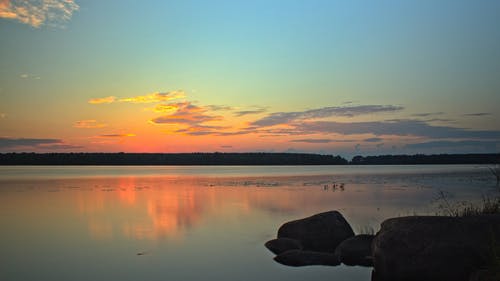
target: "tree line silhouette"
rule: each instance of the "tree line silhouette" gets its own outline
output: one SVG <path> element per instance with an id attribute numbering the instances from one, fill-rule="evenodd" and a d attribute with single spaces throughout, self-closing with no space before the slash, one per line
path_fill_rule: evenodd
<path id="1" fill-rule="evenodd" d="M 500 153 L 494 154 L 446 154 L 426 155 L 422 154 L 410 155 L 392 155 L 370 156 L 355 156 L 350 162 L 350 164 L 357 165 L 405 165 L 428 164 L 491 164 L 500 163 Z"/>
<path id="2" fill-rule="evenodd" d="M 288 153 L 5 153 L 0 155 L 0 165 L 342 165 L 349 164 L 347 160 L 339 156 L 312 154 Z"/>
<path id="3" fill-rule="evenodd" d="M 422 154 L 410 155 L 354 156 L 350 162 L 340 156 L 302 153 L 178 153 L 125 153 L 0 153 L 0 165 L 348 165 L 400 165 L 423 164 L 491 164 L 500 163 L 500 154 L 449 154 L 427 155 Z"/>

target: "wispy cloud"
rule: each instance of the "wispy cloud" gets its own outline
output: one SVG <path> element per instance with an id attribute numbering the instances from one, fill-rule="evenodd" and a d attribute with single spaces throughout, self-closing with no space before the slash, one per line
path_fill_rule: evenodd
<path id="1" fill-rule="evenodd" d="M 84 148 L 83 146 L 66 144 L 51 144 L 53 145 L 48 145 L 40 146 L 38 147 L 47 150 L 62 150 L 75 149 L 79 149 Z"/>
<path id="2" fill-rule="evenodd" d="M 333 116 L 352 117 L 362 115 L 389 112 L 401 111 L 405 107 L 390 105 L 360 105 L 358 106 L 343 106 L 327 107 L 303 111 L 291 112 L 280 112 L 272 113 L 265 117 L 253 122 L 251 125 L 258 126 L 271 126 L 285 124 L 298 120 L 304 120 L 324 118 Z"/>
<path id="3" fill-rule="evenodd" d="M 110 96 L 102 98 L 94 98 L 89 100 L 88 103 L 94 104 L 98 104 L 120 102 L 125 102 L 142 104 L 143 103 L 154 103 L 170 101 L 176 99 L 185 98 L 185 92 L 178 90 L 180 91 L 161 92 L 157 92 L 145 95 L 135 96 L 134 97 L 118 98 L 114 96 Z"/>
<path id="4" fill-rule="evenodd" d="M 396 120 L 392 121 L 370 122 L 347 122 L 321 121 L 312 121 L 293 124 L 293 128 L 282 131 L 286 134 L 293 132 L 293 134 L 332 133 L 347 135 L 364 134 L 370 134 L 378 136 L 384 135 L 407 136 L 412 136 L 432 138 L 459 138 L 482 139 L 500 139 L 500 131 L 494 130 L 472 130 L 461 128 L 446 126 L 437 126 L 431 125 L 423 121 L 415 120 Z"/>
<path id="5" fill-rule="evenodd" d="M 226 105 L 210 105 L 206 106 L 206 108 L 212 111 L 229 111 L 234 109 L 234 107 Z"/>
<path id="6" fill-rule="evenodd" d="M 29 79 L 40 80 L 41 78 L 40 76 L 34 75 L 24 73 L 19 76 L 19 77 L 23 79 Z"/>
<path id="7" fill-rule="evenodd" d="M 410 116 L 417 117 L 424 117 L 435 116 L 442 115 L 445 113 L 443 112 L 429 112 L 425 113 L 419 113 L 413 114 Z"/>
<path id="8" fill-rule="evenodd" d="M 46 23 L 51 26 L 61 26 L 70 20 L 74 12 L 78 10 L 79 6 L 72 0 L 0 0 L 0 18 L 13 19 L 25 24 L 27 24 L 37 28 Z"/>
<path id="9" fill-rule="evenodd" d="M 16 138 L 0 137 L 0 148 L 12 147 L 17 146 L 36 146 L 46 144 L 51 144 L 60 143 L 63 141 L 59 139 L 54 139 L 32 138 Z"/>
<path id="10" fill-rule="evenodd" d="M 176 130 L 175 132 L 178 133 L 182 133 L 190 135 L 203 135 L 216 134 L 216 133 L 221 131 L 222 130 L 227 129 L 227 127 L 221 126 L 216 126 L 198 125 L 194 125 L 185 128 Z"/>
<path id="11" fill-rule="evenodd" d="M 380 142 L 384 140 L 381 138 L 368 138 L 363 140 L 365 142 Z"/>
<path id="12" fill-rule="evenodd" d="M 152 109 L 154 112 L 159 113 L 167 113 L 174 112 L 178 109 L 177 108 L 175 105 L 169 104 L 159 104 L 152 108 Z"/>
<path id="13" fill-rule="evenodd" d="M 182 91 L 173 91 L 169 92 L 158 92 L 145 95 L 132 97 L 128 98 L 122 98 L 118 100 L 121 102 L 142 103 L 152 103 L 169 101 L 171 100 L 183 98 L 185 97 L 185 93 Z"/>
<path id="14" fill-rule="evenodd" d="M 98 122 L 97 120 L 79 120 L 81 121 L 76 121 L 73 127 L 78 128 L 90 129 L 91 128 L 102 128 L 107 126 L 107 124 Z"/>
<path id="15" fill-rule="evenodd" d="M 237 111 L 233 113 L 234 116 L 239 117 L 249 115 L 258 114 L 266 112 L 268 110 L 265 108 L 256 108 L 258 109 L 251 110 L 247 110 Z"/>
<path id="16" fill-rule="evenodd" d="M 355 140 L 344 140 L 326 139 L 297 139 L 295 140 L 291 140 L 291 142 L 310 143 L 318 144 L 325 143 L 346 143 L 355 142 Z"/>
<path id="17" fill-rule="evenodd" d="M 60 139 L 33 138 L 18 138 L 0 137 L 0 149 L 22 148 L 23 149 L 46 149 L 50 150 L 63 149 L 78 149 L 83 147 L 78 146 L 66 144 Z"/>
<path id="18" fill-rule="evenodd" d="M 116 97 L 114 96 L 107 96 L 109 97 L 97 98 L 93 98 L 88 101 L 88 103 L 93 104 L 97 104 L 112 103 L 116 101 Z"/>
<path id="19" fill-rule="evenodd" d="M 486 112 L 480 112 L 478 113 L 473 113 L 463 114 L 463 116 L 475 117 L 488 116 L 493 114 Z"/>
<path id="20" fill-rule="evenodd" d="M 202 123 L 213 121 L 219 121 L 223 119 L 222 116 L 217 116 L 206 114 L 207 109 L 203 107 L 195 105 L 190 102 L 183 102 L 179 103 L 175 103 L 168 105 L 175 108 L 172 114 L 165 115 L 152 119 L 151 122 L 155 124 L 183 124 L 200 127 Z"/>
<path id="21" fill-rule="evenodd" d="M 105 138 L 119 138 L 130 137 L 134 137 L 137 135 L 130 133 L 126 133 L 128 134 L 104 134 L 98 135 L 98 137 Z"/>

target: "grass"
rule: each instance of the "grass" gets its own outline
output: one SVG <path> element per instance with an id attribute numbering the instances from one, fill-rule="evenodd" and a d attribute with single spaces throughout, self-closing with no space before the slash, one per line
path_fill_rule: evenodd
<path id="1" fill-rule="evenodd" d="M 496 165 L 498 166 L 492 167 L 488 167 L 488 168 L 492 174 L 496 177 L 497 183 L 498 184 L 500 184 L 500 166 Z"/>
<path id="2" fill-rule="evenodd" d="M 485 214 L 500 214 L 500 197 L 483 197 L 482 203 L 478 204 L 473 204 L 469 202 L 464 201 L 460 202 L 453 202 L 448 198 L 450 198 L 450 194 L 443 191 L 439 191 L 436 200 L 439 203 L 438 207 L 444 215 L 456 217 L 471 216 Z"/>
<path id="3" fill-rule="evenodd" d="M 450 199 L 450 194 L 443 191 L 439 191 L 438 196 L 436 200 L 441 203 L 438 206 L 445 215 L 456 217 L 472 216 L 486 214 L 500 214 L 500 196 L 494 197 L 483 197 L 482 202 L 478 204 L 473 204 L 469 202 L 452 202 Z M 494 232 L 490 227 L 490 250 L 485 258 L 486 262 L 485 267 L 478 271 L 478 275 L 470 279 L 475 281 L 486 280 L 500 280 L 500 245 Z"/>

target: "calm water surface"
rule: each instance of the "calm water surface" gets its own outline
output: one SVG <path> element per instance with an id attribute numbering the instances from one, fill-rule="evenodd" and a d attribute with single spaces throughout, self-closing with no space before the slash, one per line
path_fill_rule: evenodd
<path id="1" fill-rule="evenodd" d="M 272 261 L 273 255 L 262 244 L 275 237 L 278 228 L 283 222 L 330 210 L 340 210 L 357 233 L 371 227 L 376 231 L 383 220 L 390 217 L 418 214 L 433 214 L 443 211 L 435 200 L 439 191 L 444 191 L 452 202 L 469 201 L 480 201 L 482 197 L 497 192 L 495 180 L 484 166 L 462 165 L 421 166 L 263 166 L 177 167 L 173 166 L 135 167 L 57 167 L 0 167 L 0 280 L 280 280 L 370 280 L 370 268 L 340 266 L 336 267 L 317 266 L 294 268 L 283 266 Z M 344 183 L 344 188 L 331 188 L 334 183 Z"/>

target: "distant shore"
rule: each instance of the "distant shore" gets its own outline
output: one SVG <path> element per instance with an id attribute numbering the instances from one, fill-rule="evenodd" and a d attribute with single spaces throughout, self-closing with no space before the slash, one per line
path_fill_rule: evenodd
<path id="1" fill-rule="evenodd" d="M 217 152 L 213 153 L 0 153 L 0 165 L 404 165 L 437 164 L 500 164 L 500 153 L 484 154 L 464 154 L 406 155 L 354 156 L 351 162 L 340 156 L 316 154 L 294 153 L 222 153 Z"/>

